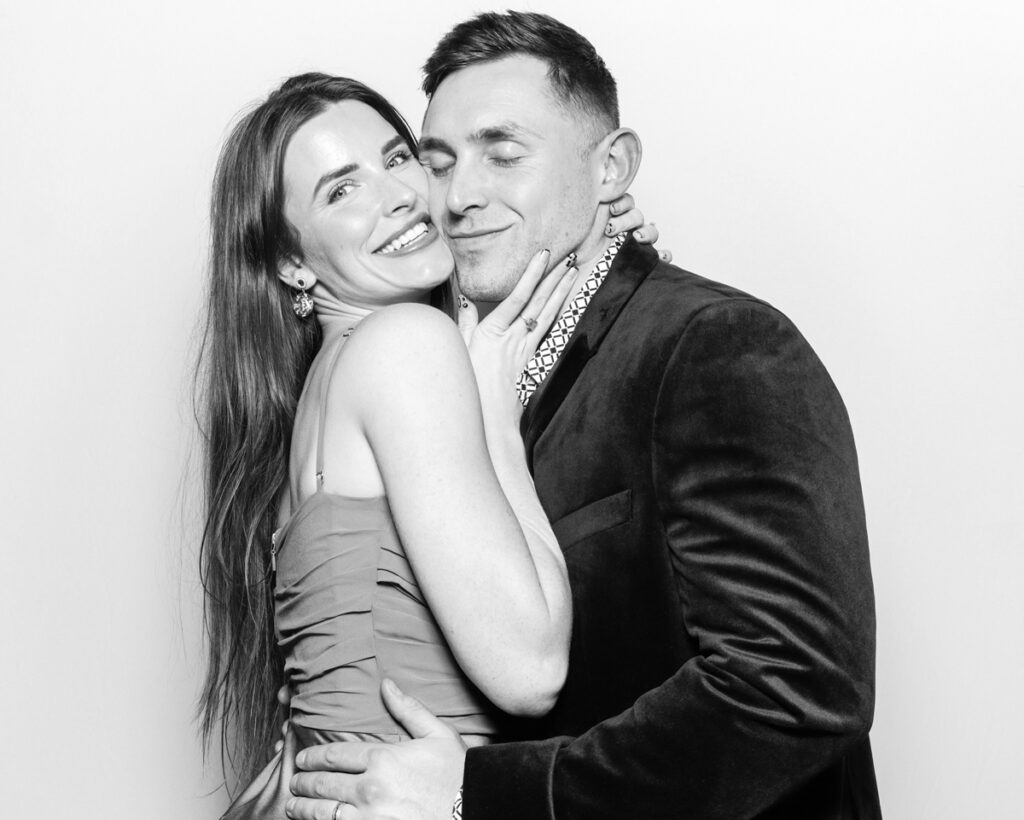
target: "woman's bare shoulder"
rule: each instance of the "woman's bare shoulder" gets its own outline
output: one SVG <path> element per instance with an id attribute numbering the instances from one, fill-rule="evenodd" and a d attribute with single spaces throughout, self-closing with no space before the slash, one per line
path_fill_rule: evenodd
<path id="1" fill-rule="evenodd" d="M 427 305 L 416 303 L 399 303 L 382 308 L 371 314 L 359 324 L 351 339 L 377 337 L 384 333 L 387 337 L 412 339 L 422 335 L 433 337 L 447 336 L 453 339 L 459 339 L 458 329 L 453 320 L 440 310 Z"/>
<path id="2" fill-rule="evenodd" d="M 376 392 L 392 393 L 413 390 L 419 391 L 434 379 L 443 383 L 453 380 L 473 379 L 465 345 L 454 321 L 440 310 L 421 304 L 397 304 L 376 311 L 361 322 L 346 343 L 348 350 L 339 360 L 339 368 L 345 367 L 347 380 Z"/>

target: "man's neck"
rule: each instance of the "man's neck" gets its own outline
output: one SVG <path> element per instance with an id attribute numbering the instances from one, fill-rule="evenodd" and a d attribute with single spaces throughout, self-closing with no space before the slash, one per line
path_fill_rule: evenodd
<path id="1" fill-rule="evenodd" d="M 600 260 L 615 239 L 599 234 L 595 237 L 591 237 L 576 251 L 577 255 L 576 265 L 578 272 L 568 295 L 559 308 L 558 315 L 563 311 L 579 292 L 589 274 Z M 486 317 L 500 302 L 475 301 L 479 319 Z M 562 266 L 565 261 L 559 261 L 557 265 Z"/>
<path id="2" fill-rule="evenodd" d="M 578 272 L 570 290 L 559 310 L 559 316 L 578 294 L 590 273 L 608 250 L 609 246 L 613 243 L 615 237 L 607 237 L 602 234 L 581 246 L 577 252 L 578 256 L 576 262 Z"/>

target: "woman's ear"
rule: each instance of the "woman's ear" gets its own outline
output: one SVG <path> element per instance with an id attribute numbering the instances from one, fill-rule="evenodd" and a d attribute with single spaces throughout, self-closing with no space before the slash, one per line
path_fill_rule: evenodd
<path id="1" fill-rule="evenodd" d="M 279 279 L 291 288 L 310 291 L 316 282 L 316 277 L 308 268 L 304 268 L 300 262 L 293 258 L 288 258 L 281 261 L 278 266 L 278 273 Z"/>
<path id="2" fill-rule="evenodd" d="M 608 203 L 622 196 L 630 187 L 639 168 L 642 156 L 642 147 L 639 137 L 631 128 L 618 128 L 607 135 L 598 146 L 597 151 L 601 159 L 601 178 L 599 182 L 600 202 Z"/>

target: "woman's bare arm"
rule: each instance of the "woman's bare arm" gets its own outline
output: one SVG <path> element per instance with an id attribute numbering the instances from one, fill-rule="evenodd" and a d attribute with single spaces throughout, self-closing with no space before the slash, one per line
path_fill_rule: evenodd
<path id="1" fill-rule="evenodd" d="M 420 305 L 395 305 L 369 316 L 347 343 L 343 384 L 375 457 L 403 545 L 425 596 L 460 666 L 484 693 L 506 712 L 541 715 L 552 707 L 565 677 L 571 622 L 571 605 L 565 566 L 558 546 L 534 491 L 517 433 L 510 423 L 509 435 L 485 436 L 478 391 L 467 350 L 454 323 L 438 311 Z"/>

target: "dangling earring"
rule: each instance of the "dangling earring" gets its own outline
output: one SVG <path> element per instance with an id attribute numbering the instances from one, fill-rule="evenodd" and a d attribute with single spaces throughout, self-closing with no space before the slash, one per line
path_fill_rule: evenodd
<path id="1" fill-rule="evenodd" d="M 296 315 L 301 319 L 307 318 L 313 312 L 314 306 L 313 301 L 306 290 L 306 280 L 301 277 L 295 277 L 295 283 L 299 290 L 293 297 L 293 309 Z"/>

